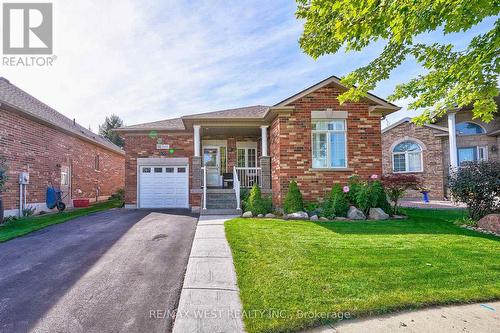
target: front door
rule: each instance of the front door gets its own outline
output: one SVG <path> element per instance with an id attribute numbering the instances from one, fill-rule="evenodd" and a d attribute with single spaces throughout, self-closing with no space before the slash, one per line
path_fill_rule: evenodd
<path id="1" fill-rule="evenodd" d="M 220 151 L 219 147 L 212 146 L 214 147 L 203 147 L 203 155 L 204 165 L 206 169 L 207 177 L 207 186 L 220 186 Z"/>
<path id="2" fill-rule="evenodd" d="M 62 165 L 60 170 L 61 174 L 60 176 L 61 178 L 60 189 L 62 192 L 62 199 L 65 204 L 69 207 L 71 204 L 71 170 L 70 166 L 64 165 Z"/>

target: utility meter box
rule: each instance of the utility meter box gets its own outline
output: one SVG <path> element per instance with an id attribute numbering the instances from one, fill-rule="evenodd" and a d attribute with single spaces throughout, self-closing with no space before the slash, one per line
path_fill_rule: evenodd
<path id="1" fill-rule="evenodd" d="M 29 173 L 27 172 L 21 172 L 19 175 L 19 184 L 20 184 L 24 185 L 29 184 Z"/>

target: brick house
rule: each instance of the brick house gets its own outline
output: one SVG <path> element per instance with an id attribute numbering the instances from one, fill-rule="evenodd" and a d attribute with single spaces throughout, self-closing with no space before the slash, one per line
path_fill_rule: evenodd
<path id="1" fill-rule="evenodd" d="M 239 193 L 242 188 L 248 188 L 257 182 L 261 187 L 263 192 L 271 194 L 275 206 L 280 207 L 292 178 L 297 181 L 306 201 L 320 201 L 335 183 L 345 183 L 350 175 L 357 174 L 363 177 L 382 173 L 381 117 L 398 110 L 397 106 L 370 94 L 363 101 L 340 104 L 336 96 L 346 90 L 337 77 L 332 76 L 272 106 L 254 106 L 190 115 L 178 118 L 124 127 L 117 130 L 125 139 L 126 162 L 125 179 L 126 207 L 180 207 L 196 209 L 203 208 L 202 213 L 222 212 L 216 209 L 239 209 Z"/>
<path id="2" fill-rule="evenodd" d="M 62 189 L 66 205 L 71 207 L 73 198 L 88 198 L 92 201 L 107 199 L 111 194 L 124 187 L 124 164 L 125 154 L 123 150 L 106 139 L 94 133 L 59 113 L 14 85 L 4 78 L 0 78 L 0 155 L 7 159 L 9 180 L 2 195 L 6 216 L 19 214 L 20 202 L 24 202 L 24 198 L 20 198 L 19 174 L 26 171 L 29 175 L 29 182 L 26 186 L 26 206 L 34 208 L 38 211 L 48 211 L 45 200 L 47 186 L 53 185 Z"/>
<path id="3" fill-rule="evenodd" d="M 447 198 L 446 180 L 451 166 L 458 167 L 463 161 L 490 160 L 500 160 L 500 154 L 498 150 L 500 145 L 500 116 L 496 115 L 493 121 L 486 123 L 472 119 L 471 108 L 450 111 L 447 116 L 439 119 L 434 123 L 421 126 L 417 126 L 412 123 L 410 118 L 405 118 L 387 127 L 382 130 L 383 168 L 384 174 L 391 173 L 408 173 L 418 175 L 423 181 L 423 187 L 431 192 L 429 194 L 432 199 L 442 200 Z M 407 197 L 421 197 L 421 194 L 415 191 L 410 191 Z M 497 107 L 500 103 L 500 98 L 496 98 Z M 456 129 L 450 131 L 450 127 Z"/>

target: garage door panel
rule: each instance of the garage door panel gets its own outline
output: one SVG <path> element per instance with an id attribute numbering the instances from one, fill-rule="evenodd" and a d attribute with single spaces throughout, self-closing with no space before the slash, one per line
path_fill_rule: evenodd
<path id="1" fill-rule="evenodd" d="M 150 166 L 141 166 L 139 172 L 139 204 L 141 208 L 188 208 L 188 198 L 189 194 L 188 185 L 188 170 L 186 166 Z"/>

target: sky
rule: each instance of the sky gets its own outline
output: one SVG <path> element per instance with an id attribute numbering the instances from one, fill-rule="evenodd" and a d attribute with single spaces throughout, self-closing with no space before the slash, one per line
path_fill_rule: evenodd
<path id="1" fill-rule="evenodd" d="M 152 0 L 148 1 L 124 0 L 54 0 L 54 53 L 57 57 L 52 67 L 7 67 L 0 64 L 0 75 L 68 117 L 96 132 L 106 115 L 117 114 L 128 125 L 178 117 L 183 115 L 257 104 L 272 105 L 332 75 L 342 76 L 372 60 L 383 48 L 383 41 L 371 45 L 361 52 L 330 55 L 314 60 L 301 50 L 298 43 L 303 23 L 295 18 L 296 4 L 291 0 L 221 1 L 217 0 L 195 1 Z M 383 98 L 387 97 L 398 83 L 404 82 L 423 72 L 418 64 L 410 59 L 393 72 L 390 78 L 380 83 L 372 93 Z M 453 43 L 458 48 L 464 48 L 472 36 L 485 32 L 491 28 L 494 21 L 492 17 L 466 33 L 444 36 L 439 32 L 419 36 L 420 41 Z M 404 117 L 418 114 L 406 110 L 407 100 L 394 102 L 404 108 L 382 122 L 383 127 Z"/>

